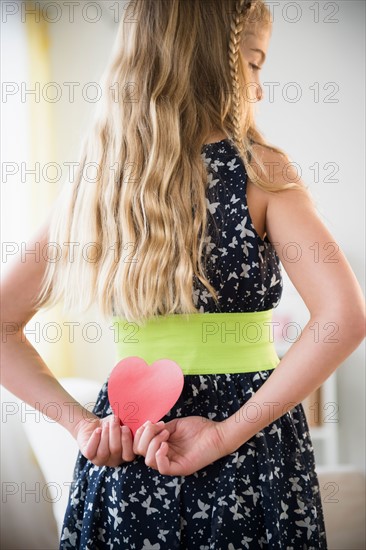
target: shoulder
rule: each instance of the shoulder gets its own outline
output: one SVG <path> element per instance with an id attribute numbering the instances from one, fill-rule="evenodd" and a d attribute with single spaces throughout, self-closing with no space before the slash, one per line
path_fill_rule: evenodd
<path id="1" fill-rule="evenodd" d="M 278 184 L 284 184 L 290 182 L 296 182 L 305 188 L 305 184 L 301 179 L 301 170 L 299 164 L 291 160 L 289 156 L 282 150 L 276 150 L 261 144 L 255 144 L 252 146 L 253 154 L 251 162 L 253 169 L 268 181 Z"/>
<path id="2" fill-rule="evenodd" d="M 300 176 L 300 166 L 287 157 L 265 147 L 255 145 L 256 152 L 262 161 L 273 166 L 276 183 L 286 182 L 295 175 L 300 188 L 283 190 L 273 193 L 265 193 L 269 199 L 266 214 L 266 233 L 290 279 L 304 301 L 311 315 L 332 309 L 334 315 L 333 319 L 342 330 L 342 334 L 353 338 L 356 330 L 361 330 L 364 338 L 364 301 L 355 277 L 343 252 L 319 214 L 315 201 Z M 353 303 L 353 312 L 349 311 L 349 303 Z M 359 328 L 363 322 L 363 329 Z"/>
<path id="3" fill-rule="evenodd" d="M 251 166 L 269 182 L 273 183 L 277 186 L 296 182 L 298 188 L 289 188 L 274 192 L 264 190 L 253 183 L 248 179 L 248 188 L 257 201 L 261 201 L 265 205 L 266 217 L 266 226 L 269 238 L 271 240 L 271 230 L 278 222 L 278 218 L 284 216 L 288 219 L 292 218 L 291 213 L 296 212 L 298 216 L 305 217 L 316 215 L 316 207 L 315 202 L 311 194 L 301 176 L 302 171 L 299 164 L 291 160 L 289 156 L 283 151 L 280 152 L 260 144 L 254 144 L 253 149 L 254 155 L 252 159 Z"/>

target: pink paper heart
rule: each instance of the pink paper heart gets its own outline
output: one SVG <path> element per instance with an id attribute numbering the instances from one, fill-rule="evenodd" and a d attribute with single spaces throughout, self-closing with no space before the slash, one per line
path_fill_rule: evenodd
<path id="1" fill-rule="evenodd" d="M 184 383 L 184 376 L 182 370 L 177 363 L 169 359 L 160 359 L 149 365 L 141 358 L 136 355 L 122 359 L 113 369 L 108 380 L 108 396 L 111 407 L 115 415 L 119 417 L 123 424 L 130 428 L 134 436 L 138 428 L 148 420 L 154 423 L 158 422 L 176 403 L 182 391 Z"/>

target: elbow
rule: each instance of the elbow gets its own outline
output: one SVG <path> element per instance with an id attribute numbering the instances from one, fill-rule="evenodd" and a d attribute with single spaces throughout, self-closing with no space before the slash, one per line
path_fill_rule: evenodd
<path id="1" fill-rule="evenodd" d="M 363 341 L 366 337 L 366 315 L 364 311 L 364 314 L 361 319 L 359 323 L 360 335 L 360 340 Z"/>
<path id="2" fill-rule="evenodd" d="M 345 312 L 340 320 L 340 327 L 344 335 L 351 340 L 358 344 L 364 340 L 366 336 L 366 317 L 364 309 L 361 313 L 356 315 L 354 314 L 350 315 L 349 312 Z"/>
<path id="3" fill-rule="evenodd" d="M 366 338 L 366 313 L 364 308 L 358 309 L 357 311 L 353 308 L 347 308 L 341 307 L 332 311 L 326 310 L 317 311 L 311 315 L 312 321 L 316 321 L 329 336 L 332 328 L 335 332 L 331 336 L 337 338 L 341 337 L 342 342 L 347 342 L 358 345 Z"/>
<path id="4" fill-rule="evenodd" d="M 356 338 L 358 338 L 361 342 L 366 336 L 366 310 L 365 303 L 363 300 L 360 306 L 359 311 L 358 313 L 354 313 L 355 320 L 354 321 L 354 330 Z"/>

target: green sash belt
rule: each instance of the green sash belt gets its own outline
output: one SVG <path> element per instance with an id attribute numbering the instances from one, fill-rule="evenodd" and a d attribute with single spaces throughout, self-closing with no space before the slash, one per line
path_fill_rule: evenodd
<path id="1" fill-rule="evenodd" d="M 239 373 L 252 372 L 276 368 L 280 360 L 274 347 L 272 317 L 273 309 L 264 311 L 236 313 L 213 313 L 175 314 L 150 318 L 143 327 L 119 317 L 112 317 L 117 335 L 117 361 L 129 356 L 139 356 L 149 364 L 159 359 L 170 359 L 178 363 L 185 375 Z"/>

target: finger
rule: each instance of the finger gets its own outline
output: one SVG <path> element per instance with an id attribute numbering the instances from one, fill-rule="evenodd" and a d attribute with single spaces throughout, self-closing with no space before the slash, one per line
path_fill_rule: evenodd
<path id="1" fill-rule="evenodd" d="M 83 454 L 88 460 L 93 460 L 97 454 L 98 447 L 99 447 L 102 429 L 101 427 L 97 427 L 92 433 L 88 441 L 84 451 Z"/>
<path id="2" fill-rule="evenodd" d="M 138 429 L 136 433 L 137 437 L 137 440 L 134 445 L 134 449 L 136 453 L 146 456 L 147 449 L 153 437 L 159 433 L 164 429 L 164 423 L 160 424 L 153 424 L 149 421 L 143 425 Z"/>
<path id="3" fill-rule="evenodd" d="M 146 453 L 145 464 L 150 467 L 156 468 L 157 466 L 155 455 L 162 443 L 162 442 L 169 438 L 169 434 L 168 430 L 164 430 L 153 438 L 149 445 Z"/>
<path id="4" fill-rule="evenodd" d="M 109 422 L 105 421 L 102 426 L 102 430 L 101 439 L 98 449 L 97 456 L 96 458 L 104 464 L 107 462 L 110 456 L 109 443 Z"/>
<path id="5" fill-rule="evenodd" d="M 167 455 L 169 448 L 168 442 L 162 442 L 159 448 L 155 454 L 155 458 L 159 472 L 164 475 L 174 475 L 171 468 L 171 463 Z"/>
<path id="6" fill-rule="evenodd" d="M 133 440 L 133 451 L 137 454 L 138 452 L 139 444 L 144 430 L 147 425 L 151 424 L 150 421 L 147 421 L 139 427 L 136 431 Z"/>
<path id="7" fill-rule="evenodd" d="M 143 428 L 141 425 L 136 431 L 133 438 L 133 449 L 134 453 L 138 454 L 138 447 L 141 436 L 143 429 Z"/>
<path id="8" fill-rule="evenodd" d="M 109 447 L 110 453 L 112 458 L 117 458 L 122 456 L 122 442 L 120 422 L 118 416 L 113 416 L 109 422 Z"/>
<path id="9" fill-rule="evenodd" d="M 134 460 L 135 456 L 136 456 L 133 450 L 133 446 L 132 433 L 129 427 L 127 426 L 123 426 L 122 429 L 122 456 L 123 460 L 127 461 L 131 461 Z"/>

